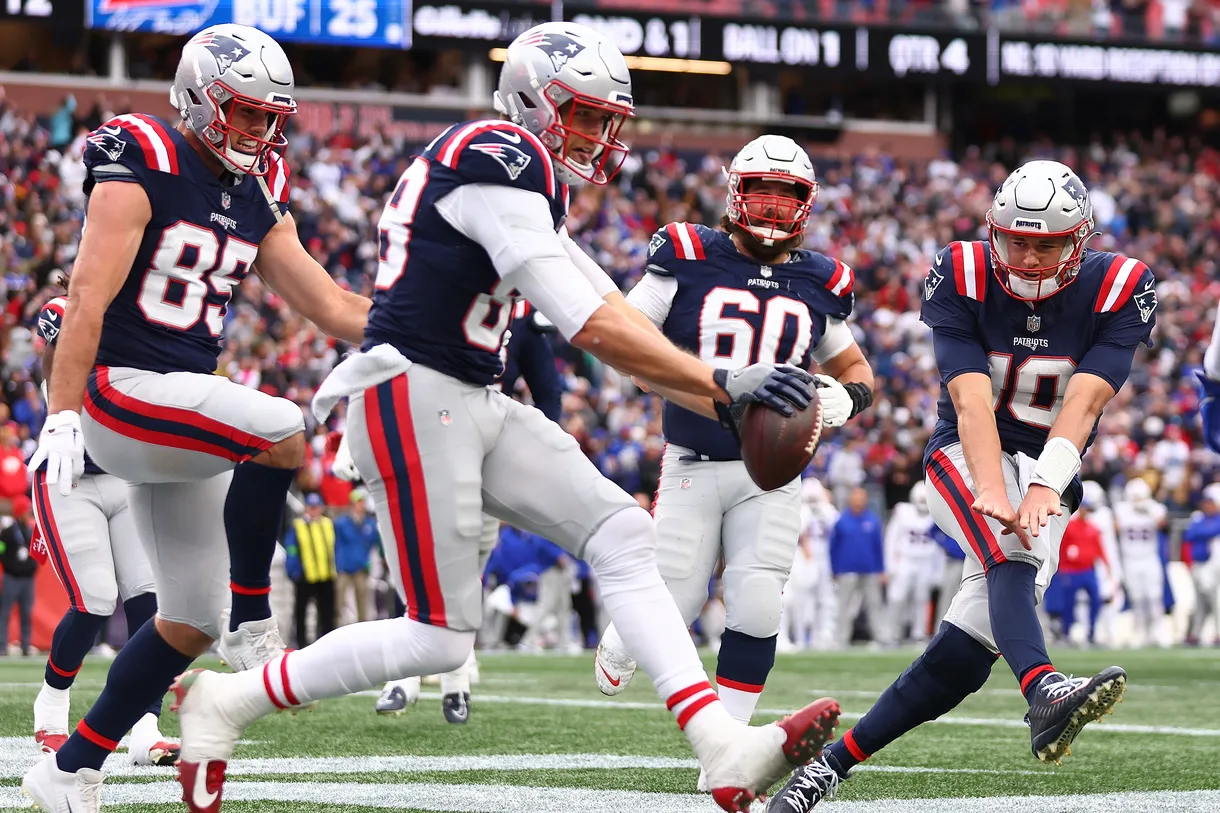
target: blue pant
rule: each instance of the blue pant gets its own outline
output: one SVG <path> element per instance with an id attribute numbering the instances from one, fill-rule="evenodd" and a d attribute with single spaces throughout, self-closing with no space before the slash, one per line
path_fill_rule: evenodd
<path id="1" fill-rule="evenodd" d="M 1102 604 L 1099 585 L 1095 570 L 1073 573 L 1057 573 L 1053 580 L 1059 584 L 1055 591 L 1056 607 L 1048 603 L 1048 612 L 1061 614 L 1064 618 L 1064 630 L 1066 634 L 1074 622 L 1076 597 L 1080 590 L 1086 591 L 1089 599 L 1089 625 L 1088 640 L 1093 643 L 1096 623 Z"/>

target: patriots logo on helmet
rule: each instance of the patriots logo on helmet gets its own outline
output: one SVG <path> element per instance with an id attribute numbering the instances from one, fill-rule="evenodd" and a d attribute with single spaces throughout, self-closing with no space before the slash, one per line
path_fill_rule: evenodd
<path id="1" fill-rule="evenodd" d="M 1077 176 L 1071 174 L 1061 188 L 1075 199 L 1082 213 L 1083 213 L 1087 200 L 1087 193 L 1083 184 Z"/>
<path id="2" fill-rule="evenodd" d="M 510 145 L 497 143 L 470 144 L 470 148 L 495 159 L 504 167 L 510 179 L 515 181 L 528 166 L 532 157 L 516 147 Z"/>
<path id="3" fill-rule="evenodd" d="M 86 142 L 104 153 L 113 161 L 118 161 L 127 143 L 118 136 L 123 131 L 119 126 L 102 127 L 86 136 Z"/>
<path id="4" fill-rule="evenodd" d="M 194 44 L 203 46 L 214 55 L 221 73 L 225 72 L 236 62 L 240 61 L 248 52 L 244 45 L 231 37 L 212 33 L 208 33 L 195 39 Z"/>
<path id="5" fill-rule="evenodd" d="M 1152 316 L 1158 305 L 1158 302 L 1153 281 L 1150 280 L 1143 291 L 1135 295 L 1134 300 L 1139 310 L 1142 321 L 1146 324 Z"/>
<path id="6" fill-rule="evenodd" d="M 547 32 L 536 34 L 522 41 L 521 45 L 532 45 L 545 52 L 550 59 L 554 68 L 558 72 L 565 66 L 568 61 L 583 51 L 586 46 L 578 41 L 566 35 Z"/>

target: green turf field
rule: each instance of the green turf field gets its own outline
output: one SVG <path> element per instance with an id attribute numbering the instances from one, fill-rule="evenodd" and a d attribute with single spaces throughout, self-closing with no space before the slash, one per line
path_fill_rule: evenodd
<path id="1" fill-rule="evenodd" d="M 273 715 L 250 729 L 230 765 L 226 811 L 436 811 L 606 813 L 694 813 L 717 810 L 708 798 L 693 794 L 697 768 L 680 733 L 643 678 L 613 701 L 598 694 L 591 676 L 592 657 L 484 655 L 468 726 L 450 726 L 443 719 L 435 686 L 403 717 L 375 716 L 371 695 L 329 700 L 313 713 Z M 1117 661 L 1129 671 L 1130 691 L 1112 716 L 1086 729 L 1061 768 L 1042 766 L 1031 757 L 1022 701 L 1011 674 L 1000 661 L 988 686 L 946 719 L 918 730 L 863 765 L 824 808 L 834 813 L 1011 811 L 1031 803 L 1012 796 L 1038 795 L 1037 813 L 1220 810 L 1220 650 L 1054 653 L 1058 667 L 1083 674 Z M 780 656 L 755 720 L 769 719 L 825 693 L 840 699 L 849 725 L 914 656 L 914 651 L 879 654 L 862 652 Z M 41 661 L 0 658 L 0 808 L 27 806 L 19 791 L 20 776 L 35 760 L 30 706 L 42 679 Z M 121 811 L 184 810 L 170 769 L 125 767 L 118 760 L 103 792 L 103 809 Z M 87 662 L 73 691 L 73 724 L 101 689 L 106 662 Z M 166 711 L 162 731 L 176 733 L 176 717 Z"/>

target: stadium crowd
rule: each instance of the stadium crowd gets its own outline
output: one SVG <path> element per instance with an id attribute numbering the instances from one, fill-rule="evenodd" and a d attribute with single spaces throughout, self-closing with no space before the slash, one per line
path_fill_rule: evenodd
<path id="1" fill-rule="evenodd" d="M 857 486 L 866 488 L 871 508 L 884 516 L 920 478 L 923 446 L 935 422 L 939 382 L 927 334 L 918 314 L 924 275 L 935 250 L 953 240 L 987 239 L 982 217 L 999 182 L 1026 157 L 1054 157 L 1075 167 L 1090 187 L 1100 235 L 1092 246 L 1140 257 L 1157 273 L 1160 307 L 1153 348 L 1141 352 L 1128 384 L 1105 416 L 1083 474 L 1110 490 L 1139 475 L 1183 525 L 1220 463 L 1199 441 L 1193 371 L 1199 368 L 1220 292 L 1220 154 L 1197 143 L 1155 133 L 1122 135 L 1078 149 L 1000 142 L 924 163 L 903 162 L 876 152 L 853 155 L 822 153 L 815 158 L 821 190 L 805 245 L 850 264 L 856 272 L 853 331 L 877 375 L 876 402 L 864 415 L 826 438 L 809 472 L 823 481 L 840 509 Z M 7 105 L 0 87 L 0 272 L 5 300 L 0 338 L 0 501 L 18 496 L 13 467 L 31 454 L 46 413 L 37 385 L 41 380 L 33 321 L 74 259 L 82 224 L 84 135 L 115 111 L 97 108 L 43 121 Z M 342 285 L 370 295 L 377 259 L 375 221 L 413 146 L 339 133 L 324 142 L 300 133 L 291 137 L 287 156 L 293 171 L 292 205 L 304 245 Z M 726 192 L 720 171 L 730 157 L 660 149 L 632 154 L 615 184 L 583 189 L 573 199 L 567 228 L 627 291 L 640 276 L 652 232 L 669 221 L 718 223 Z M 337 481 L 329 469 L 343 418 L 317 426 L 307 408 L 316 386 L 348 349 L 291 313 L 254 275 L 239 287 L 226 316 L 227 337 L 217 373 L 300 403 L 312 436 L 310 457 L 297 482 L 302 497 L 344 513 L 351 502 L 351 485 Z M 605 473 L 647 505 L 658 481 L 662 450 L 660 401 L 554 336 L 557 366 L 564 383 L 561 423 Z M 584 592 L 588 574 L 564 570 Z"/>

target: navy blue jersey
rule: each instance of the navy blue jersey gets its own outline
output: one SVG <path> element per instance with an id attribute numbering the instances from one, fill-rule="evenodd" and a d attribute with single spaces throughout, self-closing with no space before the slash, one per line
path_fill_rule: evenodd
<path id="1" fill-rule="evenodd" d="M 55 345 L 62 327 L 66 300 L 62 297 L 54 297 L 45 304 L 39 314 L 37 322 L 38 334 L 46 343 L 48 347 Z M 85 474 L 100 474 L 105 472 L 91 459 L 86 449 L 85 456 Z"/>
<path id="2" fill-rule="evenodd" d="M 561 417 L 562 380 L 556 367 L 554 353 L 546 332 L 535 323 L 536 312 L 525 299 L 517 303 L 510 327 L 509 338 L 503 354 L 504 372 L 498 383 L 503 391 L 511 396 L 519 379 L 523 379 L 528 387 L 535 407 L 557 424 Z"/>
<path id="3" fill-rule="evenodd" d="M 786 263 L 763 264 L 741 253 L 727 233 L 701 225 L 671 223 L 656 232 L 650 243 L 647 272 L 676 279 L 677 289 L 661 331 L 677 346 L 689 350 L 713 367 L 739 369 L 758 362 L 792 364 L 808 370 L 815 348 L 821 340 L 829 318 L 846 320 L 854 305 L 852 269 L 838 261 L 810 251 L 794 250 Z M 664 430 L 667 441 L 686 447 L 711 460 L 740 460 L 739 443 L 717 422 L 667 401 L 664 408 Z"/>
<path id="4" fill-rule="evenodd" d="M 1061 409 L 1070 376 L 1081 371 L 1102 377 L 1117 391 L 1128 377 L 1135 349 L 1142 343 L 1149 344 L 1157 305 L 1154 276 L 1142 262 L 1112 253 L 1086 250 L 1076 281 L 1033 307 L 1007 293 L 993 273 L 989 246 L 982 242 L 954 242 L 939 253 L 925 280 L 921 319 L 932 328 L 942 382 L 937 424 L 925 454 L 958 441 L 957 418 L 946 384 L 959 374 L 978 371 L 991 377 L 998 434 L 1003 452 L 1038 457 Z M 1087 442 L 1095 437 L 1096 425 Z"/>
<path id="5" fill-rule="evenodd" d="M 224 316 L 233 288 L 243 280 L 255 260 L 260 242 L 277 220 L 255 177 L 218 178 L 178 131 L 157 116 L 132 114 L 115 117 L 86 137 L 84 192 L 89 195 L 97 183 L 117 181 L 139 183 L 149 197 L 152 215 L 128 278 L 106 312 L 97 358 L 99 365 L 136 368 L 157 372 L 214 373 L 221 346 Z M 281 157 L 272 153 L 266 182 L 282 213 L 287 211 L 288 171 Z"/>
<path id="6" fill-rule="evenodd" d="M 486 120 L 454 125 L 439 136 L 404 172 L 379 221 L 380 262 L 363 347 L 365 351 L 381 343 L 393 345 L 407 358 L 458 379 L 479 386 L 492 384 L 502 371 L 500 351 L 519 294 L 501 279 L 484 247 L 452 228 L 436 209 L 437 202 L 464 184 L 490 184 L 516 187 L 544 195 L 550 203 L 555 229 L 559 230 L 566 215 L 568 187 L 558 182 L 549 152 L 535 135 L 510 121 Z"/>

